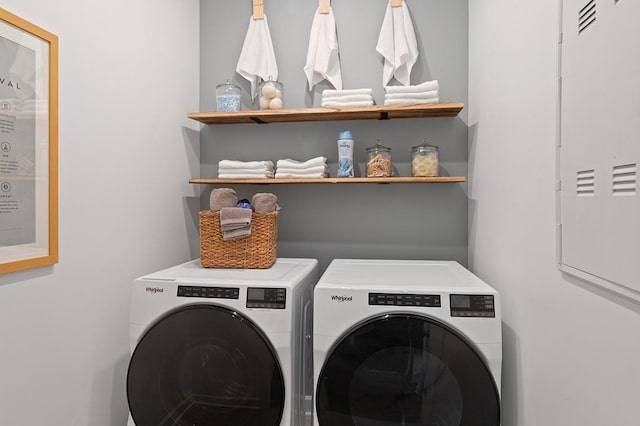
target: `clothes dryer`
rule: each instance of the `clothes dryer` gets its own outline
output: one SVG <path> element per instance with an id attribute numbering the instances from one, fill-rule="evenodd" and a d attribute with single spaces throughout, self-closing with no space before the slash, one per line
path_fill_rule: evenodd
<path id="1" fill-rule="evenodd" d="M 190 426 L 199 425 L 292 426 L 304 425 L 303 403 L 312 395 L 312 365 L 310 360 L 312 330 L 313 288 L 318 276 L 316 259 L 280 259 L 270 269 L 206 269 L 196 260 L 138 278 L 133 284 L 130 317 L 130 335 L 132 352 L 127 377 L 127 394 L 130 411 L 129 426 Z"/>
<path id="2" fill-rule="evenodd" d="M 451 261 L 391 260 L 359 260 L 337 259 L 332 261 L 315 287 L 314 304 L 314 344 L 315 426 L 498 426 L 500 422 L 500 391 L 502 347 L 499 293 L 458 263 Z"/>

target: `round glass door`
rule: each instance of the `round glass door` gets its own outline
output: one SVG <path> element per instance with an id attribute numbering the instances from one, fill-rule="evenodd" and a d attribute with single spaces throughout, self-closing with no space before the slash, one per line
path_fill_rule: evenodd
<path id="1" fill-rule="evenodd" d="M 424 317 L 398 314 L 375 318 L 364 323 L 345 335 L 334 348 L 326 361 L 319 377 L 316 396 L 317 417 L 321 426 L 498 426 L 500 422 L 499 394 L 488 367 L 468 342 L 453 329 Z"/>
<path id="2" fill-rule="evenodd" d="M 218 425 L 279 426 L 283 412 L 285 394 L 283 376 L 273 347 L 258 327 L 246 318 L 228 309 L 209 305 L 197 305 L 183 308 L 168 315 L 147 331 L 138 344 L 131 358 L 127 380 L 127 394 L 131 415 L 137 426 L 193 426 Z"/>

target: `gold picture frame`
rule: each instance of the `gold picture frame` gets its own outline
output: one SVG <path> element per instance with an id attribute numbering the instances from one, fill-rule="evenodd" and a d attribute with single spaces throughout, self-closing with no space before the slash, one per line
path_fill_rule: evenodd
<path id="1" fill-rule="evenodd" d="M 58 263 L 58 40 L 57 36 L 9 12 L 0 7 L 0 274 L 14 272 Z"/>

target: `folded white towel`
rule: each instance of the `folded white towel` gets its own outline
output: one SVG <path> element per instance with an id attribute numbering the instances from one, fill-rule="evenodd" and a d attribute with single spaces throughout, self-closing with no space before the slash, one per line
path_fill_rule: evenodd
<path id="1" fill-rule="evenodd" d="M 250 161 L 228 160 L 221 160 L 218 164 L 218 168 L 233 169 L 252 169 L 273 168 L 275 164 L 271 161 Z"/>
<path id="2" fill-rule="evenodd" d="M 411 71 L 418 58 L 418 47 L 412 20 L 407 4 L 403 1 L 401 6 L 397 7 L 391 7 L 390 2 L 387 2 L 387 7 L 376 49 L 384 58 L 382 85 L 387 85 L 394 76 L 402 85 L 409 85 Z"/>
<path id="3" fill-rule="evenodd" d="M 245 179 L 243 178 L 252 179 L 273 178 L 274 174 L 272 173 L 258 174 L 240 174 L 236 173 L 232 174 L 226 173 L 219 173 L 217 178 L 224 179 Z"/>
<path id="4" fill-rule="evenodd" d="M 314 85 L 326 79 L 330 83 L 337 89 L 342 89 L 342 80 L 340 64 L 338 41 L 336 34 L 336 28 L 335 17 L 331 8 L 329 8 L 329 14 L 322 14 L 317 10 L 313 20 L 311 30 L 306 62 L 304 69 L 308 82 L 309 90 L 312 90 Z"/>
<path id="5" fill-rule="evenodd" d="M 411 104 L 418 104 L 435 103 L 439 103 L 439 98 L 422 99 L 410 98 L 406 98 L 402 99 L 388 99 L 384 101 L 384 105 L 390 105 Z"/>
<path id="6" fill-rule="evenodd" d="M 337 96 L 360 95 L 368 95 L 373 96 L 373 92 L 372 88 L 360 88 L 358 89 L 345 89 L 341 90 L 327 89 L 322 92 L 323 98 L 333 96 Z"/>
<path id="7" fill-rule="evenodd" d="M 400 99 L 404 98 L 423 99 L 435 98 L 439 97 L 438 90 L 433 90 L 425 92 L 405 93 L 387 93 L 385 96 L 385 100 L 390 99 Z"/>
<path id="8" fill-rule="evenodd" d="M 302 174 L 306 175 L 308 174 L 325 173 L 329 173 L 329 169 L 328 166 L 314 166 L 316 167 L 311 167 L 304 169 L 289 168 L 285 168 L 279 167 L 276 171 L 276 175 L 281 174 Z"/>
<path id="9" fill-rule="evenodd" d="M 345 102 L 368 101 L 373 101 L 373 97 L 370 95 L 345 95 L 343 96 L 323 96 L 321 101 L 330 101 Z"/>
<path id="10" fill-rule="evenodd" d="M 248 169 L 233 169 L 219 168 L 217 173 L 228 174 L 247 174 L 258 175 L 271 173 L 272 175 L 274 171 L 274 169 L 269 169 L 265 170 L 265 169 L 260 170 Z"/>
<path id="11" fill-rule="evenodd" d="M 277 169 L 283 168 L 298 169 L 307 169 L 311 167 L 320 166 L 326 166 L 327 157 L 322 156 L 318 156 L 305 161 L 299 161 L 291 159 L 282 159 L 277 161 Z"/>
<path id="12" fill-rule="evenodd" d="M 254 20 L 251 16 L 248 29 L 236 68 L 237 72 L 251 83 L 251 98 L 255 98 L 259 77 L 263 80 L 277 80 L 278 76 L 278 68 L 276 60 L 266 14 L 263 19 Z"/>
<path id="13" fill-rule="evenodd" d="M 331 100 L 332 101 L 327 101 L 323 100 L 320 105 L 325 108 L 336 107 L 346 107 L 367 106 L 371 106 L 374 104 L 373 100 L 369 101 L 342 102 L 335 101 Z"/>
<path id="14" fill-rule="evenodd" d="M 323 178 L 328 177 L 328 173 L 315 173 L 311 174 L 291 173 L 279 173 L 277 171 L 275 177 L 278 178 Z"/>
<path id="15" fill-rule="evenodd" d="M 398 93 L 410 93 L 423 92 L 435 90 L 439 90 L 439 85 L 438 80 L 434 80 L 430 81 L 427 81 L 417 85 L 405 86 L 385 86 L 385 90 L 387 94 Z"/>

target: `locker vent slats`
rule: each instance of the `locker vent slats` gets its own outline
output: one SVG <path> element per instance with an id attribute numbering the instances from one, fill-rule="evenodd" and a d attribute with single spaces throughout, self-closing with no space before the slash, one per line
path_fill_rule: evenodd
<path id="1" fill-rule="evenodd" d="M 595 190 L 595 169 L 577 171 L 577 181 L 576 188 L 577 196 L 579 197 L 594 196 Z"/>
<path id="2" fill-rule="evenodd" d="M 596 0 L 590 0 L 578 13 L 578 33 L 580 34 L 596 21 Z"/>
<path id="3" fill-rule="evenodd" d="M 636 195 L 637 177 L 637 167 L 635 163 L 623 165 L 613 167 L 612 182 L 612 190 L 614 196 L 629 195 Z"/>

